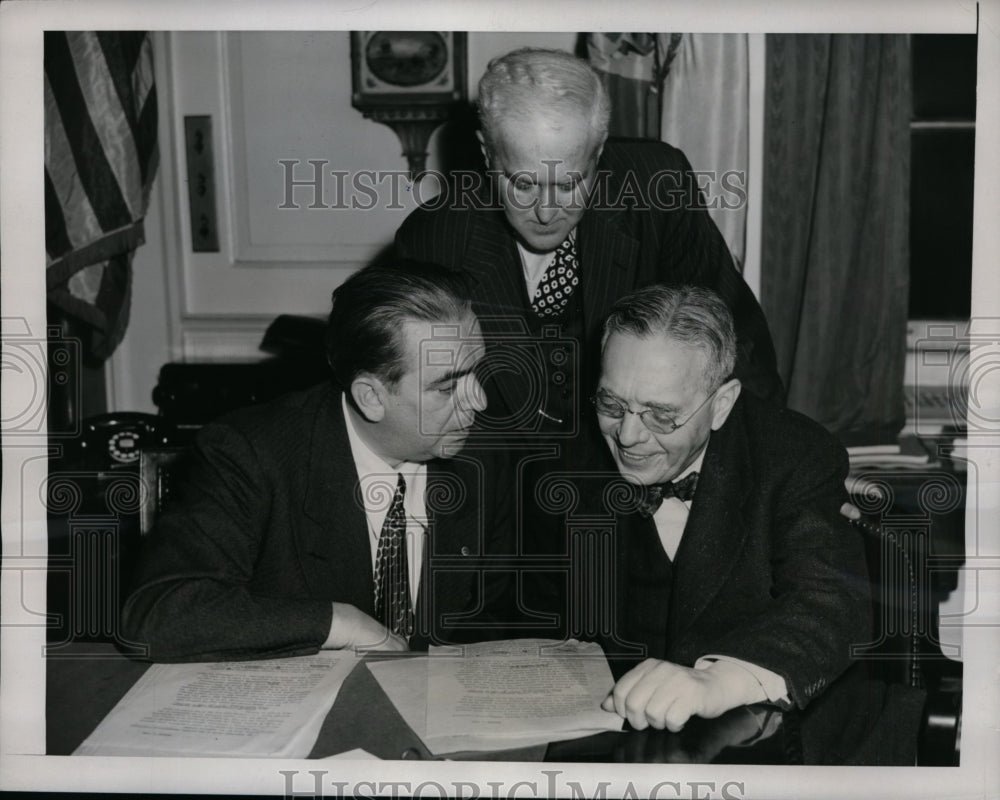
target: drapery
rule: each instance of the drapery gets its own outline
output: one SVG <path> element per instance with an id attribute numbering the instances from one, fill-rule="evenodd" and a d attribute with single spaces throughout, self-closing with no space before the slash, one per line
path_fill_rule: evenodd
<path id="1" fill-rule="evenodd" d="M 143 220 L 158 162 L 157 136 L 157 107 L 151 41 L 147 32 L 46 32 L 44 37 L 45 195 L 48 300 L 72 318 L 85 322 L 92 335 L 83 342 L 84 354 L 91 362 L 107 359 L 124 335 L 129 313 L 132 255 L 143 240 Z"/>
<path id="2" fill-rule="evenodd" d="M 749 161 L 749 73 L 748 36 L 744 34 L 696 34 L 684 33 L 663 85 L 661 138 L 684 151 L 694 169 L 705 174 L 699 179 L 709 206 L 709 213 L 728 245 L 738 268 L 742 270 L 746 249 L 746 198 Z"/>
<path id="3" fill-rule="evenodd" d="M 903 386 L 909 269 L 909 126 L 912 105 L 908 38 L 902 35 L 767 35 L 762 254 L 762 304 L 774 339 L 780 375 L 788 389 L 788 405 L 816 419 L 847 442 L 890 440 L 903 425 Z"/>
<path id="4" fill-rule="evenodd" d="M 586 34 L 587 61 L 599 72 L 611 102 L 610 135 L 619 137 L 660 139 L 661 108 L 660 95 L 662 85 L 681 38 L 681 34 L 672 34 L 608 32 Z"/>
<path id="5" fill-rule="evenodd" d="M 590 33 L 586 41 L 589 62 L 599 71 L 612 102 L 611 135 L 660 139 L 682 149 L 696 172 L 712 217 L 728 245 L 740 270 L 745 260 L 746 228 L 746 178 L 748 169 L 749 91 L 748 38 L 746 34 L 646 33 Z"/>

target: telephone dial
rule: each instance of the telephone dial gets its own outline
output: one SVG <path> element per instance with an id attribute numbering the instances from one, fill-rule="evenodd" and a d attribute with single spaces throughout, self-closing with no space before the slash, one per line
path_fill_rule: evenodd
<path id="1" fill-rule="evenodd" d="M 158 416 L 137 412 L 117 412 L 84 419 L 82 433 L 76 443 L 74 458 L 82 468 L 95 470 L 133 468 L 138 469 L 140 455 L 143 448 L 159 448 L 170 445 L 175 437 L 175 427 Z"/>

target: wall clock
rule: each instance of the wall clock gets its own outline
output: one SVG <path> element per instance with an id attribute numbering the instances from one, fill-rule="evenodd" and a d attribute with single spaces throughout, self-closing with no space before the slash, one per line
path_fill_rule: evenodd
<path id="1" fill-rule="evenodd" d="M 457 106 L 467 99 L 466 65 L 467 61 L 465 32 L 439 31 L 356 31 L 351 33 L 352 79 L 352 103 L 365 117 L 392 127 L 399 138 L 413 179 L 426 168 L 427 144 L 433 131 L 453 114 Z"/>

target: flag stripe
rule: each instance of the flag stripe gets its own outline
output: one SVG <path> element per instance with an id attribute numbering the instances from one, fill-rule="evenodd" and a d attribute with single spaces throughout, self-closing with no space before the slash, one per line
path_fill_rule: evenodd
<path id="1" fill-rule="evenodd" d="M 148 192 L 152 184 L 151 176 L 155 175 L 158 164 L 157 132 L 158 118 L 157 94 L 155 85 L 151 85 L 146 95 L 146 100 L 142 108 L 136 132 L 136 138 L 141 178 L 144 189 L 144 203 L 148 205 Z"/>
<path id="2" fill-rule="evenodd" d="M 129 124 L 114 85 L 113 79 L 97 38 L 92 32 L 70 33 L 68 39 L 76 67 L 81 93 L 88 109 L 91 122 L 116 183 L 128 208 L 129 220 L 142 214 L 141 209 L 132 207 L 131 198 L 138 205 L 141 198 L 141 184 L 132 128 Z"/>
<path id="3" fill-rule="evenodd" d="M 140 108 L 136 133 L 137 150 L 144 189 L 144 201 L 148 203 L 148 193 L 151 183 L 149 177 L 155 174 L 158 163 L 157 133 L 158 115 L 158 99 L 154 79 L 155 74 L 152 41 L 148 34 L 143 39 L 139 59 L 132 72 L 133 88 L 136 108 Z"/>
<path id="4" fill-rule="evenodd" d="M 107 263 L 95 263 L 76 271 L 69 279 L 67 285 L 71 294 L 89 304 L 96 305 L 103 273 Z"/>
<path id="5" fill-rule="evenodd" d="M 45 32 L 44 70 L 48 77 L 80 180 L 102 228 L 106 230 L 116 229 L 132 221 L 131 213 L 104 152 L 92 121 L 78 80 L 73 80 L 76 70 L 65 33 Z M 68 119 L 72 125 L 65 124 Z"/>
<path id="6" fill-rule="evenodd" d="M 148 100 L 149 93 L 154 85 L 154 64 L 152 42 L 149 36 L 145 36 L 139 54 L 139 58 L 129 73 L 132 77 L 132 94 L 134 98 L 135 108 L 144 107 Z"/>
<path id="7" fill-rule="evenodd" d="M 46 229 L 46 250 L 50 259 L 55 259 L 72 249 L 72 244 L 69 239 L 61 205 L 47 169 L 44 174 Z"/>
<path id="8" fill-rule="evenodd" d="M 103 271 L 96 304 L 101 308 L 121 308 L 119 323 L 123 329 L 129 320 L 129 305 L 127 301 L 131 292 L 131 267 L 134 251 L 128 251 L 116 255 L 107 262 Z"/>
<path id="9" fill-rule="evenodd" d="M 119 33 L 97 32 L 97 36 L 120 102 L 129 125 L 136 148 L 141 182 L 148 190 L 147 177 L 155 173 L 157 164 L 156 129 L 158 122 L 157 96 L 155 91 L 152 45 L 150 38 L 146 33 Z M 149 199 L 144 196 L 144 205 Z"/>
<path id="10" fill-rule="evenodd" d="M 141 184 L 148 190 L 147 176 L 155 173 L 157 164 L 156 129 L 158 120 L 157 97 L 155 89 L 152 44 L 149 36 L 145 33 L 117 33 L 97 32 L 97 36 L 120 102 L 131 130 L 133 140 L 136 147 Z M 144 193 L 144 206 L 148 201 L 148 193 Z"/>
<path id="11" fill-rule="evenodd" d="M 87 265 L 105 261 L 118 253 L 134 250 L 144 242 L 144 224 L 140 221 L 115 231 L 108 233 L 97 239 L 72 250 L 48 265 L 46 279 L 47 285 L 50 289 L 63 283 L 76 271 Z"/>
<path id="12" fill-rule="evenodd" d="M 120 103 L 131 130 L 133 138 L 136 134 L 137 126 L 136 106 L 132 83 L 132 75 L 136 60 L 127 58 L 123 47 L 116 47 L 116 35 L 103 32 L 97 32 L 96 36 L 108 68 L 108 72 L 113 84 Z"/>
<path id="13" fill-rule="evenodd" d="M 64 255 L 68 249 L 78 248 L 101 236 L 103 231 L 79 178 L 74 161 L 73 153 L 58 114 L 48 75 L 44 75 L 44 83 L 46 120 L 56 120 L 46 125 L 45 147 L 46 151 L 46 172 L 62 211 L 63 233 L 70 246 L 65 250 L 48 250 L 49 257 L 54 260 Z M 56 241 L 59 237 L 48 229 L 56 223 L 47 219 L 46 241 Z"/>
<path id="14" fill-rule="evenodd" d="M 98 36 L 111 45 L 111 48 L 121 52 L 126 74 L 131 74 L 138 66 L 141 58 L 144 58 L 143 51 L 148 48 L 149 40 L 148 34 L 144 31 L 135 31 L 131 32 L 99 32 Z"/>
<path id="15" fill-rule="evenodd" d="M 124 334 L 129 315 L 132 256 L 143 241 L 143 220 L 159 158 L 156 140 L 158 118 L 152 45 L 148 32 L 50 32 L 45 34 L 44 80 L 45 88 L 45 164 L 46 244 L 49 257 L 46 272 L 49 302 L 93 328 L 84 343 L 87 357 L 100 361 L 110 355 Z"/>

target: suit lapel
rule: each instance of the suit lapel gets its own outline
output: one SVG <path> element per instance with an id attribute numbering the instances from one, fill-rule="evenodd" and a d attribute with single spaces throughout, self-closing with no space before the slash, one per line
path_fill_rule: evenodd
<path id="1" fill-rule="evenodd" d="M 520 256 L 501 211 L 485 210 L 475 214 L 465 266 L 477 282 L 476 307 L 485 335 L 494 342 L 527 335 L 528 329 L 523 319 L 529 308 Z M 615 300 L 632 289 L 636 280 L 639 255 L 638 243 L 616 225 L 617 213 L 589 210 L 579 223 L 577 245 L 583 291 L 584 323 L 587 331 L 596 329 Z M 524 384 L 528 376 L 511 369 L 497 371 L 495 378 L 500 392 L 509 408 L 520 408 L 529 389 Z"/>
<path id="2" fill-rule="evenodd" d="M 634 288 L 639 254 L 638 242 L 622 230 L 617 223 L 618 214 L 612 211 L 590 210 L 583 216 L 578 226 L 577 246 L 583 291 L 584 321 L 587 331 L 594 330 L 603 320 L 614 301 Z M 607 202 L 607 198 L 602 198 L 599 193 L 595 198 L 596 202 Z"/>
<path id="3" fill-rule="evenodd" d="M 462 457 L 459 455 L 447 462 L 439 460 L 428 462 L 425 503 L 428 519 L 428 532 L 431 536 L 428 542 L 429 554 L 452 554 L 459 549 L 459 532 L 463 527 L 464 518 L 468 511 L 468 502 L 456 506 L 453 502 L 455 498 L 463 498 L 468 491 L 468 486 L 457 473 L 456 462 Z"/>
<path id="4" fill-rule="evenodd" d="M 295 533 L 302 566 L 312 595 L 318 597 L 330 596 L 334 588 L 340 601 L 352 604 L 369 615 L 374 615 L 374 585 L 371 566 L 371 546 L 363 503 L 357 493 L 358 479 L 344 421 L 340 393 L 332 391 L 319 404 L 308 454 L 308 481 L 304 506 L 305 521 Z M 479 553 L 478 537 L 483 521 L 476 515 L 480 507 L 480 476 L 459 456 L 446 462 L 432 461 L 428 463 L 425 499 L 428 518 L 428 536 L 424 544 L 418 604 L 425 603 L 431 587 L 428 565 L 433 555 L 454 556 L 460 553 Z M 460 587 L 460 582 L 451 580 L 439 588 Z M 459 608 L 464 597 L 455 598 L 451 605 Z"/>
<path id="5" fill-rule="evenodd" d="M 476 516 L 481 507 L 479 481 L 459 455 L 447 461 L 436 460 L 428 462 L 425 504 L 428 519 L 416 613 L 425 616 L 436 630 L 437 626 L 429 615 L 453 611 L 464 606 L 465 596 L 453 596 L 455 592 L 467 586 L 467 582 L 457 579 L 446 570 L 438 570 L 434 576 L 430 568 L 436 557 L 454 558 L 458 554 L 478 553 L 478 535 L 483 521 Z M 435 599 L 430 600 L 432 591 Z"/>
<path id="6" fill-rule="evenodd" d="M 674 563 L 672 594 L 668 641 L 674 643 L 693 625 L 728 579 L 747 534 L 744 507 L 750 496 L 752 466 L 742 419 L 742 403 L 739 403 L 721 430 L 713 432 L 708 445 L 692 507 Z"/>
<path id="7" fill-rule="evenodd" d="M 523 318 L 529 309 L 521 261 L 515 242 L 507 227 L 502 210 L 482 210 L 473 215 L 473 223 L 464 266 L 477 282 L 474 291 L 475 309 L 488 343 L 526 339 L 529 330 Z M 503 369 L 496 372 L 494 380 L 508 408 L 518 408 L 522 405 L 526 390 L 524 384 L 527 376 L 515 370 Z"/>
<path id="8" fill-rule="evenodd" d="M 515 242 L 507 227 L 502 212 L 497 210 L 484 210 L 475 215 L 470 237 L 465 267 L 473 273 L 479 285 L 477 296 L 486 314 L 505 317 L 523 314 L 528 307 L 522 266 Z"/>
<path id="9" fill-rule="evenodd" d="M 357 493 L 358 477 L 348 439 L 342 408 L 340 392 L 331 391 L 319 406 L 308 453 L 308 483 L 304 507 L 307 522 L 297 534 L 303 568 L 313 596 L 329 596 L 332 587 L 336 587 L 337 596 L 368 613 L 374 612 L 374 587 L 371 567 L 371 549 L 364 508 Z"/>

